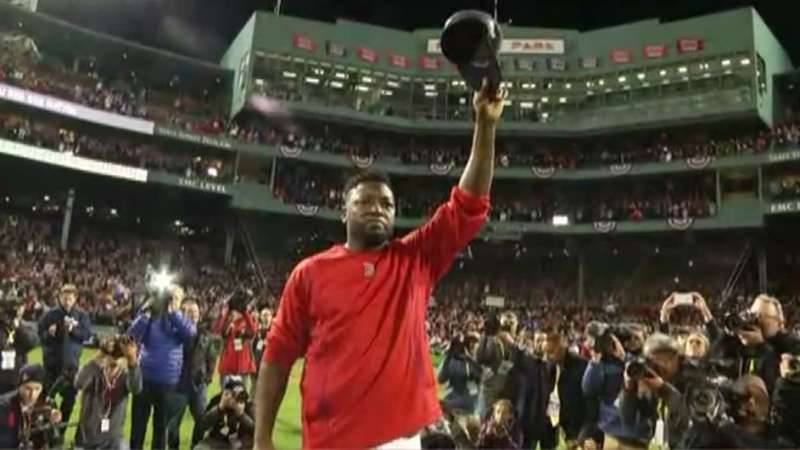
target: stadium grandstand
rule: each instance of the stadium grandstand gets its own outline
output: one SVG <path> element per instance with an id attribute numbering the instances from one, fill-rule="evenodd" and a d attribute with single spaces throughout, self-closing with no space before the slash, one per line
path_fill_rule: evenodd
<path id="1" fill-rule="evenodd" d="M 273 323 L 287 323 L 284 287 L 298 262 L 347 240 L 343 219 L 347 180 L 355 174 L 388 173 L 396 199 L 396 234 L 403 237 L 435 216 L 466 169 L 476 115 L 472 92 L 439 47 L 440 29 L 397 30 L 345 20 L 328 23 L 260 11 L 252 15 L 215 65 L 97 32 L 37 10 L 35 1 L 0 0 L 0 388 L 0 448 L 262 449 L 254 442 L 264 421 L 255 391 Z M 442 418 L 413 432 L 423 448 L 645 449 L 652 448 L 800 448 L 795 402 L 800 400 L 800 79 L 787 52 L 755 9 L 748 7 L 674 21 L 647 20 L 588 31 L 504 26 L 499 56 L 506 97 L 497 129 L 490 211 L 478 234 L 456 257 L 429 296 L 425 329 L 436 376 Z M 275 448 L 302 448 L 306 425 L 329 413 L 325 426 L 337 431 L 333 413 L 302 399 L 300 394 L 322 389 L 300 360 L 294 365 L 271 438 Z M 359 413 L 380 416 L 388 408 L 404 408 L 402 400 Z M 16 417 L 31 417 L 39 426 L 26 428 Z M 706 343 L 701 354 L 691 346 L 693 337 Z M 25 391 L 37 382 L 43 393 Z M 368 398 L 368 387 L 352 388 Z"/>

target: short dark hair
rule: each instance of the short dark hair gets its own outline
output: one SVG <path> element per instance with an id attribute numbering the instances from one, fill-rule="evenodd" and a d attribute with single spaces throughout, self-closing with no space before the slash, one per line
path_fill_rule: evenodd
<path id="1" fill-rule="evenodd" d="M 349 177 L 346 181 L 344 187 L 344 195 L 347 196 L 349 192 L 360 184 L 365 183 L 373 183 L 386 184 L 391 190 L 391 183 L 387 174 L 381 171 L 371 169 L 360 171 Z"/>

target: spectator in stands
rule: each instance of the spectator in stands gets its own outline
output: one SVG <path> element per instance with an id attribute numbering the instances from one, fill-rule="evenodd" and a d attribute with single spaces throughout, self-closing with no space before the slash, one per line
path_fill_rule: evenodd
<path id="1" fill-rule="evenodd" d="M 183 350 L 185 342 L 196 335 L 196 327 L 180 313 L 180 307 L 184 294 L 183 288 L 172 285 L 164 291 L 154 292 L 130 327 L 127 333 L 139 343 L 141 351 L 140 363 L 143 377 L 143 390 L 133 398 L 130 448 L 134 450 L 142 450 L 147 426 L 152 410 L 153 420 L 152 448 L 158 450 L 165 448 L 169 412 L 177 408 L 170 408 L 170 401 L 174 400 L 174 395 L 179 382 L 183 364 Z"/>
<path id="2" fill-rule="evenodd" d="M 180 428 L 187 406 L 195 424 L 190 448 L 194 448 L 202 437 L 199 424 L 206 407 L 207 388 L 211 383 L 216 363 L 217 356 L 214 344 L 214 338 L 205 325 L 200 323 L 200 309 L 195 299 L 185 299 L 182 305 L 183 314 L 197 328 L 197 334 L 187 340 L 184 344 L 182 372 L 175 399 L 170 405 L 176 409 L 169 412 L 169 449 L 174 450 L 180 449 Z"/>
<path id="3" fill-rule="evenodd" d="M 72 284 L 65 284 L 60 290 L 59 304 L 45 313 L 38 322 L 38 333 L 43 346 L 43 355 L 44 365 L 47 376 L 46 388 L 48 397 L 54 398 L 57 393 L 62 399 L 60 407 L 63 419 L 69 422 L 77 392 L 72 382 L 80 364 L 80 357 L 84 343 L 92 336 L 90 317 L 82 310 L 75 305 L 78 299 L 78 292 L 76 286 Z"/>
<path id="4" fill-rule="evenodd" d="M 142 381 L 136 344 L 126 337 L 118 336 L 105 337 L 100 343 L 98 355 L 78 370 L 75 382 L 76 388 L 82 392 L 81 401 L 80 420 L 74 441 L 78 449 L 117 450 L 125 447 L 123 443 L 123 432 L 127 414 L 129 394 L 137 395 L 142 390 Z"/>
<path id="5" fill-rule="evenodd" d="M 2 357 L 0 364 L 0 394 L 8 392 L 16 388 L 20 369 L 27 364 L 27 354 L 40 344 L 35 327 L 22 321 L 22 316 L 24 309 L 24 305 L 14 308 L 15 303 L 10 300 L 0 300 L 0 302 L 7 302 L 13 306 L 0 309 L 0 315 L 6 315 L 0 318 L 0 349 Z"/>

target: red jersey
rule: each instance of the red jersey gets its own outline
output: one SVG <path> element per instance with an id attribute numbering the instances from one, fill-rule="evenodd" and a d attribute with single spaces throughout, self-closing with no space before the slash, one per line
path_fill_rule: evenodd
<path id="1" fill-rule="evenodd" d="M 450 200 L 438 208 L 432 219 L 420 228 L 376 251 L 353 252 L 340 245 L 306 259 L 296 266 L 286 283 L 275 319 L 270 330 L 263 360 L 289 368 L 299 357 L 306 355 L 301 384 L 303 448 L 369 448 L 417 433 L 441 416 L 425 325 L 427 306 L 434 284 L 446 273 L 455 257 L 476 235 L 485 221 L 489 207 L 488 196 L 473 196 L 456 187 L 452 191 Z"/>

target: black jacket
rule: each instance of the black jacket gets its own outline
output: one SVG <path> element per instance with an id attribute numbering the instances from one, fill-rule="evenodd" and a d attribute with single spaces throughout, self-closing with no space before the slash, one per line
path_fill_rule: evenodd
<path id="1" fill-rule="evenodd" d="M 775 425 L 775 431 L 779 436 L 792 442 L 796 448 L 800 448 L 800 383 L 789 381 L 783 378 L 779 378 L 776 382 L 776 386 L 772 396 L 771 422 Z"/>
<path id="2" fill-rule="evenodd" d="M 774 429 L 770 428 L 759 435 L 748 434 L 736 424 L 729 424 L 719 427 L 705 423 L 699 423 L 694 425 L 689 429 L 680 443 L 672 448 L 676 450 L 687 449 L 757 449 L 761 450 L 774 449 L 796 449 L 793 444 L 784 440 L 776 434 Z"/>
<path id="3" fill-rule="evenodd" d="M 36 425 L 33 425 L 34 431 L 27 437 L 22 434 L 22 414 L 17 389 L 0 396 L 0 449 L 16 449 L 21 448 L 21 444 L 28 442 L 27 448 L 41 448 L 48 444 L 52 446 L 59 443 L 60 437 L 57 427 L 48 427 L 39 431 L 35 431 Z M 35 413 L 32 417 L 38 417 Z"/>
<path id="4" fill-rule="evenodd" d="M 200 432 L 206 439 L 210 439 L 214 441 L 227 441 L 230 436 L 235 435 L 237 439 L 243 443 L 245 448 L 252 446 L 254 434 L 254 416 L 253 403 L 249 400 L 246 405 L 244 414 L 240 417 L 236 417 L 233 413 L 219 410 L 219 405 L 221 398 L 220 394 L 211 399 L 205 412 L 199 421 Z"/>
<path id="5" fill-rule="evenodd" d="M 192 390 L 196 387 L 202 384 L 210 384 L 213 376 L 218 354 L 213 336 L 205 330 L 198 328 L 198 333 L 194 336 L 190 337 L 184 344 L 184 358 L 185 364 L 183 364 L 179 385 L 182 390 Z"/>
<path id="6" fill-rule="evenodd" d="M 773 391 L 779 371 L 780 356 L 775 351 L 768 341 L 758 345 L 745 347 L 738 337 L 726 334 L 722 334 L 712 347 L 709 355 L 710 359 L 726 360 L 731 362 L 730 369 L 726 370 L 724 375 L 734 380 L 744 375 L 751 374 L 759 376 L 765 383 L 769 392 Z"/>
<path id="7" fill-rule="evenodd" d="M 768 339 L 767 338 L 767 343 L 771 346 L 775 352 L 779 356 L 784 353 L 800 354 L 800 337 L 788 333 L 783 331 Z"/>
<path id="8" fill-rule="evenodd" d="M 549 368 L 545 362 L 521 350 L 516 350 L 514 358 L 514 366 L 509 375 L 502 397 L 511 400 L 515 407 L 518 423 L 523 435 L 523 443 L 528 449 L 533 442 L 554 440 L 554 432 L 547 413 L 549 394 L 552 390 Z"/>
<path id="9" fill-rule="evenodd" d="M 37 336 L 35 326 L 22 322 L 13 332 L 13 342 L 9 342 L 10 333 L 5 330 L 0 330 L 0 348 L 3 352 L 10 351 L 15 352 L 14 367 L 5 370 L 0 367 L 0 393 L 4 393 L 9 391 L 16 387 L 19 370 L 27 363 L 27 354 L 40 343 Z"/>
<path id="10" fill-rule="evenodd" d="M 566 440 L 577 440 L 581 443 L 584 439 L 592 437 L 594 426 L 591 422 L 591 415 L 587 414 L 588 406 L 583 393 L 582 384 L 583 376 L 588 363 L 584 358 L 567 351 L 564 363 L 557 386 L 560 403 L 559 418 L 559 425 L 564 431 Z M 557 373 L 555 365 L 550 365 L 548 369 L 549 382 L 547 386 L 551 386 L 555 383 Z M 552 390 L 547 392 L 548 400 Z"/>
<path id="11" fill-rule="evenodd" d="M 38 332 L 43 348 L 43 358 L 44 366 L 47 370 L 60 371 L 66 368 L 78 369 L 79 365 L 80 355 L 83 347 L 83 343 L 91 337 L 91 323 L 87 314 L 75 306 L 68 313 L 60 305 L 47 311 L 38 322 Z M 68 316 L 78 322 L 69 334 L 64 327 L 64 320 Z M 56 325 L 57 331 L 55 336 L 50 336 L 49 329 L 51 325 Z"/>

